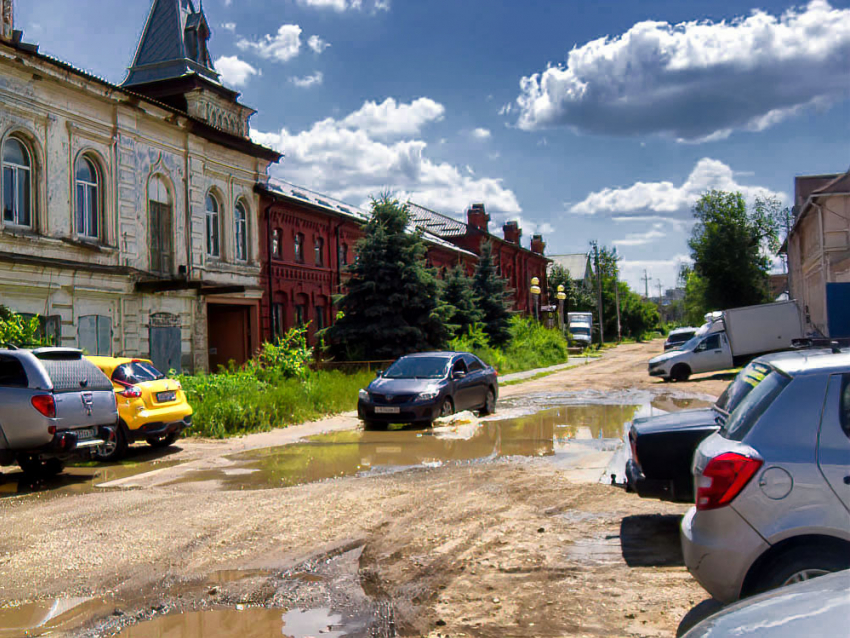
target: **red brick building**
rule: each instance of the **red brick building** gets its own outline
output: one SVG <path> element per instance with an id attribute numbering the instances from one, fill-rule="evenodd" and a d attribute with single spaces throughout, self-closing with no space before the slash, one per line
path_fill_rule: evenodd
<path id="1" fill-rule="evenodd" d="M 311 343 L 317 331 L 329 325 L 335 319 L 332 298 L 344 290 L 345 266 L 355 259 L 355 246 L 363 234 L 362 228 L 368 220 L 367 213 L 351 205 L 288 183 L 274 181 L 266 186 L 256 186 L 260 196 L 261 283 L 263 290 L 261 309 L 261 332 L 264 340 L 270 340 L 296 325 L 309 324 L 308 332 Z M 460 262 L 470 274 L 474 271 L 481 242 L 486 238 L 491 239 L 502 274 L 515 292 L 515 308 L 527 313 L 531 307 L 528 289 L 532 277 L 539 276 L 544 292 L 547 260 L 542 254 L 545 245 L 539 235 L 532 239 L 533 251 L 519 246 L 520 231 L 513 222 L 505 225 L 506 239 L 498 238 L 486 232 L 489 219 L 482 205 L 474 205 L 469 212 L 469 225 L 411 203 L 412 223 L 421 230 L 428 246 L 427 262 L 442 275 Z"/>

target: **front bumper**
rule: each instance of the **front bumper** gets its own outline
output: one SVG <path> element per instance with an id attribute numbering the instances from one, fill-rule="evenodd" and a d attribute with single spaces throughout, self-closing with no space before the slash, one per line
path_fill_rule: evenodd
<path id="1" fill-rule="evenodd" d="M 439 406 L 444 397 L 438 397 L 436 401 L 422 402 L 413 402 L 401 404 L 385 405 L 379 405 L 362 399 L 358 399 L 358 415 L 361 420 L 385 423 L 401 423 L 430 422 L 439 416 Z M 386 408 L 398 408 L 398 413 L 379 413 L 375 411 L 375 407 Z"/>
<path id="2" fill-rule="evenodd" d="M 167 422 L 156 422 L 146 423 L 134 430 L 128 430 L 128 438 L 132 441 L 144 440 L 151 437 L 161 437 L 176 433 L 177 435 L 181 434 L 184 430 L 192 426 L 192 415 L 190 414 L 179 420 Z"/>
<path id="3" fill-rule="evenodd" d="M 649 375 L 655 377 L 669 377 L 669 372 L 664 364 L 653 366 L 649 366 L 648 371 Z"/>
<path id="4" fill-rule="evenodd" d="M 713 510 L 698 511 L 693 506 L 683 518 L 681 525 L 681 541 L 685 564 L 692 575 L 714 598 L 725 605 L 739 599 L 745 577 L 753 563 L 769 546 L 730 505 Z"/>

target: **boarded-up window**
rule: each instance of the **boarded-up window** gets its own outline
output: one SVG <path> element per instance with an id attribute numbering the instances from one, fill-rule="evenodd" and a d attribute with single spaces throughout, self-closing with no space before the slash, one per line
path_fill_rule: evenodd
<path id="1" fill-rule="evenodd" d="M 80 316 L 78 323 L 78 347 L 85 351 L 88 355 L 98 355 L 111 356 L 112 329 L 112 321 L 111 317 L 99 315 Z"/>

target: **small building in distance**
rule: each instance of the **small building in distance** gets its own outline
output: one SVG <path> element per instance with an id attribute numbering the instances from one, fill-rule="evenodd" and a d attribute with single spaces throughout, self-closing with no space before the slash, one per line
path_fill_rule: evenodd
<path id="1" fill-rule="evenodd" d="M 568 272 L 572 280 L 578 285 L 588 287 L 591 285 L 592 269 L 589 253 L 573 253 L 571 254 L 561 254 L 548 256 L 551 261 L 550 269 L 559 266 Z"/>
<path id="2" fill-rule="evenodd" d="M 800 176 L 795 179 L 795 200 L 793 224 L 783 247 L 788 257 L 790 295 L 800 303 L 805 315 L 808 330 L 825 336 L 838 337 L 850 337 L 850 171 L 840 174 L 808 176 Z"/>

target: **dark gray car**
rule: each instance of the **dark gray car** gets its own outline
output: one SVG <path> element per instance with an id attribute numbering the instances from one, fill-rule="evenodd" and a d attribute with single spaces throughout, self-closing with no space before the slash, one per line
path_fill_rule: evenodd
<path id="1" fill-rule="evenodd" d="M 0 465 L 18 464 L 26 471 L 60 472 L 64 462 L 82 457 L 89 458 L 95 449 L 113 436 L 118 419 L 117 408 L 112 383 L 97 367 L 83 357 L 80 350 L 66 348 L 41 348 L 33 350 L 15 349 L 0 349 Z"/>
<path id="2" fill-rule="evenodd" d="M 496 371 L 471 354 L 454 352 L 433 352 L 408 355 L 398 360 L 359 393 L 358 414 L 367 425 L 394 423 L 431 423 L 434 419 L 464 410 L 479 410 L 485 414 L 493 412 L 498 398 L 498 384 Z"/>

